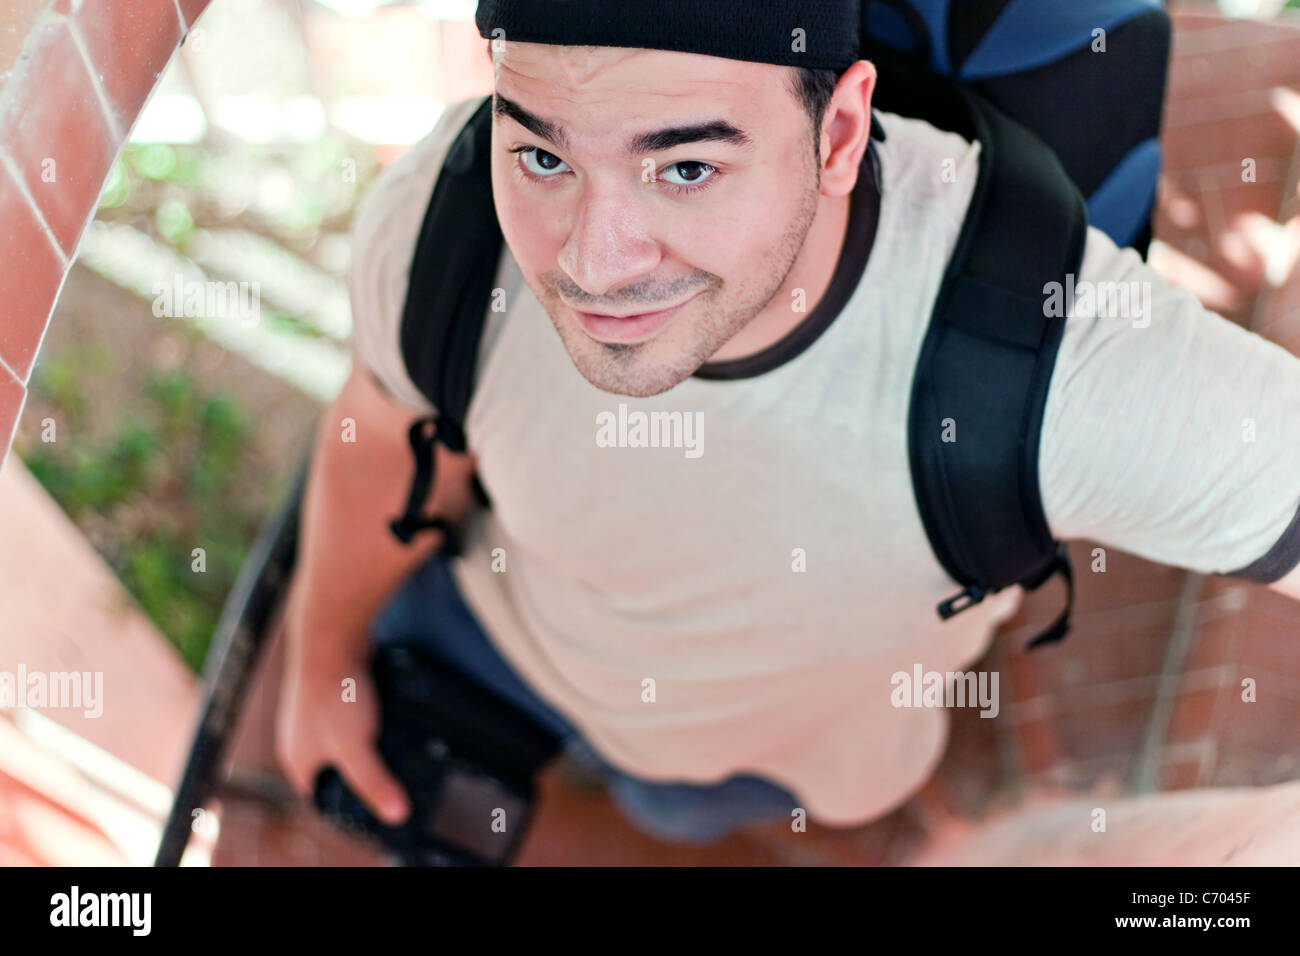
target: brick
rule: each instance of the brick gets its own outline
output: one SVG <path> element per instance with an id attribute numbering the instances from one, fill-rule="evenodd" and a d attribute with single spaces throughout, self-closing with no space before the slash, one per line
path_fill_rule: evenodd
<path id="1" fill-rule="evenodd" d="M 1208 620 L 1203 616 L 1198 622 L 1192 643 L 1183 662 L 1184 670 L 1195 670 L 1220 666 L 1237 661 L 1240 657 L 1240 649 L 1245 633 L 1245 617 L 1239 613 L 1227 613 Z"/>
<path id="2" fill-rule="evenodd" d="M 1224 692 L 1223 687 L 1208 686 L 1180 692 L 1174 704 L 1165 738 L 1166 745 L 1189 743 L 1201 740 L 1213 733 L 1215 716 L 1219 701 Z"/>
<path id="3" fill-rule="evenodd" d="M 1272 92 L 1266 89 L 1241 89 L 1228 80 L 1224 80 L 1221 93 L 1216 95 L 1181 99 L 1174 98 L 1167 101 L 1164 116 L 1163 128 L 1166 132 L 1186 125 L 1200 130 L 1204 136 L 1215 136 L 1218 124 L 1235 118 L 1255 116 L 1264 118 L 1276 117 L 1276 107 Z"/>
<path id="4" fill-rule="evenodd" d="M 1256 212 L 1271 221 L 1276 221 L 1283 198 L 1283 185 L 1281 180 L 1273 182 L 1241 183 L 1239 177 L 1224 188 L 1209 191 L 1205 199 L 1209 224 L 1216 234 L 1236 227 L 1236 220 L 1245 215 Z"/>
<path id="5" fill-rule="evenodd" d="M 1210 787 L 1241 786 L 1266 786 L 1295 779 L 1296 773 L 1293 753 L 1280 754 L 1240 747 L 1219 750 L 1216 754 L 1214 763 L 1203 779 L 1203 786 Z"/>
<path id="6" fill-rule="evenodd" d="M 1261 334 L 1285 348 L 1291 343 L 1290 351 L 1294 354 L 1300 354 L 1295 344 L 1297 337 L 1300 333 L 1300 216 L 1289 222 L 1285 237 L 1280 237 L 1275 241 L 1291 243 L 1291 267 L 1285 280 L 1267 299 L 1260 318 L 1259 330 Z"/>
<path id="7" fill-rule="evenodd" d="M 1273 23 L 1225 17 L 1212 14 L 1180 14 L 1174 17 L 1173 54 L 1175 58 L 1190 57 L 1202 58 L 1209 54 L 1226 55 L 1231 51 L 1252 46 L 1269 40 L 1275 33 L 1277 28 Z"/>
<path id="8" fill-rule="evenodd" d="M 1186 577 L 1186 570 L 1149 561 L 1118 549 L 1087 541 L 1070 542 L 1070 555 L 1075 568 L 1076 608 L 1082 615 L 1127 608 L 1135 605 L 1177 600 Z M 1104 547 L 1106 572 L 1094 572 L 1092 551 Z"/>
<path id="9" fill-rule="evenodd" d="M 181 26 L 173 0 L 134 0 L 130 3 L 83 4 L 74 15 L 74 21 L 85 42 L 91 61 L 113 107 L 121 129 L 126 131 L 133 124 L 181 39 Z M 70 5 L 71 0 L 60 0 L 56 6 Z"/>
<path id="10" fill-rule="evenodd" d="M 11 446 L 17 423 L 24 405 L 26 394 L 24 386 L 4 367 L 0 365 L 0 465 L 2 465 Z"/>
<path id="11" fill-rule="evenodd" d="M 1276 755 L 1294 753 L 1296 730 L 1300 725 L 1300 701 L 1277 691 L 1281 679 L 1265 672 L 1250 674 L 1247 669 L 1246 676 L 1256 677 L 1257 683 L 1255 702 L 1242 702 L 1239 681 L 1226 688 L 1215 716 L 1215 738 L 1222 751 L 1228 752 L 1245 749 Z"/>
<path id="12" fill-rule="evenodd" d="M 0 356 L 23 384 L 27 381 L 63 278 L 63 267 L 55 248 L 36 215 L 7 171 L 0 167 L 0 220 L 5 226 L 0 232 L 0 301 L 4 301 L 4 317 L 0 324 Z"/>
<path id="13" fill-rule="evenodd" d="M 1300 604 L 1286 595 L 1281 594 L 1262 585 L 1254 584 L 1252 588 L 1250 608 L 1275 619 L 1283 625 L 1291 628 L 1293 634 L 1300 636 Z"/>
<path id="14" fill-rule="evenodd" d="M 1265 167 L 1270 160 L 1279 168 L 1273 172 L 1285 175 L 1287 161 L 1294 146 L 1295 132 L 1273 112 L 1229 117 L 1215 121 L 1212 125 L 1172 125 L 1165 128 L 1161 140 L 1164 157 L 1163 168 L 1168 172 L 1182 172 L 1203 167 L 1223 165 L 1231 168 L 1240 183 L 1243 157 L 1256 159 L 1256 175 L 1259 180 L 1265 179 Z"/>
<path id="15" fill-rule="evenodd" d="M 1268 339 L 1294 355 L 1300 356 L 1300 308 L 1294 308 L 1282 317 L 1273 316 L 1270 322 L 1262 332 Z"/>
<path id="16" fill-rule="evenodd" d="M 1160 673 L 1169 640 L 1172 622 L 1155 627 L 1142 627 L 1135 621 L 1131 631 L 1099 633 L 1085 618 L 1068 640 L 1078 642 L 1069 656 L 1063 655 L 1053 660 L 1043 659 L 1039 685 L 1047 688 L 1046 692 L 1067 700 L 1092 688 L 1142 678 L 1154 677 Z"/>
<path id="17" fill-rule="evenodd" d="M 1170 229 L 1167 211 L 1157 215 L 1157 228 L 1169 230 L 1161 233 L 1161 238 L 1175 248 L 1212 270 L 1216 283 L 1226 283 L 1236 304 L 1205 300 L 1206 307 L 1244 326 L 1250 317 L 1253 303 L 1265 281 L 1265 261 L 1263 253 L 1251 240 L 1246 216 L 1260 216 L 1273 221 L 1282 195 L 1276 184 L 1257 183 L 1226 189 L 1212 189 L 1196 195 L 1199 221 L 1195 229 Z M 1200 187 L 1188 186 L 1193 191 Z"/>
<path id="18" fill-rule="evenodd" d="M 26 184 L 66 255 L 71 256 L 83 229 L 94 209 L 117 149 L 99 99 L 66 22 L 44 36 L 24 75 L 17 80 L 23 84 L 9 112 L 0 121 L 0 142 L 7 144 L 11 155 L 23 175 Z"/>
<path id="19" fill-rule="evenodd" d="M 1024 771 L 1029 774 L 1036 774 L 1048 772 L 1063 762 L 1064 758 L 1054 718 L 1047 717 L 1034 719 L 1017 725 L 1014 731 L 1014 740 Z"/>
<path id="20" fill-rule="evenodd" d="M 1154 675 L 1161 666 L 1186 572 L 1180 569 L 1155 564 L 1111 548 L 1106 550 L 1107 572 L 1091 573 L 1091 543 L 1071 542 L 1071 556 L 1076 572 L 1076 600 L 1070 635 L 1063 644 L 1031 652 L 1022 649 L 1032 630 L 1039 628 L 1055 611 L 1059 597 L 1030 595 L 1016 617 L 1004 624 L 996 646 L 1006 652 L 1004 693 L 1011 703 L 1045 697 L 1066 700 L 1080 688 Z"/>
<path id="21" fill-rule="evenodd" d="M 1039 698 L 1048 693 L 1049 685 L 1042 667 L 1032 654 L 1018 652 L 1008 654 L 1000 681 L 1000 692 L 1010 702 L 1019 702 Z M 1051 648 L 1036 653 L 1052 653 Z M 1023 642 L 1023 638 L 1016 646 Z"/>
<path id="22" fill-rule="evenodd" d="M 1056 729 L 1065 756 L 1072 761 L 1082 762 L 1112 757 L 1129 760 L 1138 753 L 1144 739 L 1154 703 L 1154 686 L 1140 686 L 1138 682 L 1125 682 L 1126 686 L 1108 685 L 1092 690 L 1091 700 L 1084 697 L 1062 704 L 1057 721 Z"/>
<path id="23" fill-rule="evenodd" d="M 37 21 L 45 0 L 7 0 L 4 12 L 4 29 L 0 29 L 0 89 L 3 89 L 8 74 L 15 68 L 26 40 Z"/>
<path id="24" fill-rule="evenodd" d="M 1024 777 L 1024 789 L 1031 791 L 1039 789 L 1050 791 L 1062 790 L 1075 793 L 1113 792 L 1115 787 L 1131 776 L 1134 754 L 1113 754 L 1086 761 L 1079 761 L 1066 758 L 1048 772 Z M 1106 799 L 1098 795 L 1099 800 Z"/>
<path id="25" fill-rule="evenodd" d="M 1182 10 L 1173 13 L 1174 31 L 1173 45 L 1175 57 L 1188 54 L 1194 47 L 1196 40 L 1196 34 L 1211 31 L 1222 30 L 1226 22 L 1231 26 L 1233 21 L 1225 21 L 1223 17 L 1211 13 Z"/>
<path id="26" fill-rule="evenodd" d="M 1231 76 L 1235 90 L 1261 89 L 1294 85 L 1296 72 L 1295 63 L 1300 57 L 1300 31 L 1273 29 L 1259 32 L 1244 44 L 1223 50 L 1212 56 L 1176 53 L 1171 64 L 1169 90 L 1171 97 L 1185 99 L 1214 95 L 1224 90 L 1224 76 Z"/>
<path id="27" fill-rule="evenodd" d="M 1242 668 L 1254 667 L 1283 673 L 1300 674 L 1300 642 L 1295 625 L 1290 621 L 1262 612 L 1252 607 L 1245 624 L 1239 658 Z"/>
<path id="28" fill-rule="evenodd" d="M 1164 791 L 1196 788 L 1202 773 L 1202 760 L 1195 758 L 1170 758 L 1166 757 L 1162 761 L 1158 774 L 1157 783 L 1158 789 Z"/>
<path id="29" fill-rule="evenodd" d="M 177 4 L 185 20 L 188 27 L 192 28 L 202 13 L 209 4 L 210 0 L 177 0 Z"/>
<path id="30" fill-rule="evenodd" d="M 951 712 L 949 740 L 939 766 L 930 780 L 935 786 L 940 787 L 957 813 L 969 817 L 981 816 L 992 799 L 1010 784 L 1006 774 L 1012 769 L 1004 766 L 1001 740 L 1005 737 L 1014 748 L 1014 730 L 1009 720 L 982 718 L 973 708 L 954 708 Z"/>

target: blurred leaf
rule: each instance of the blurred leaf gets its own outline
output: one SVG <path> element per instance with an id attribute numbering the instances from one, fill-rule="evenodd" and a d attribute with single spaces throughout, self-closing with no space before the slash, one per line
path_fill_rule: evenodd
<path id="1" fill-rule="evenodd" d="M 108 179 L 103 188 L 99 201 L 99 209 L 110 209 L 122 206 L 130 195 L 130 180 L 123 161 L 119 158 L 112 166 Z"/>
<path id="2" fill-rule="evenodd" d="M 179 247 L 184 245 L 194 231 L 195 223 L 192 215 L 186 205 L 178 200 L 169 200 L 160 204 L 155 216 L 155 222 L 160 234 L 169 242 Z"/>
<path id="3" fill-rule="evenodd" d="M 176 151 L 171 145 L 163 143 L 142 144 L 131 153 L 135 168 L 145 178 L 157 180 L 168 179 L 175 169 L 177 162 Z"/>

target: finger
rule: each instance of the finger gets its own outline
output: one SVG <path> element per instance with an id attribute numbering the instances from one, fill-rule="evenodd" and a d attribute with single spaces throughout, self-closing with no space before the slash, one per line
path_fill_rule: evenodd
<path id="1" fill-rule="evenodd" d="M 386 767 L 377 751 L 372 746 L 362 746 L 348 753 L 339 768 L 344 777 L 359 797 L 382 819 L 390 825 L 395 825 L 404 821 L 410 812 L 409 800 L 401 785 Z"/>

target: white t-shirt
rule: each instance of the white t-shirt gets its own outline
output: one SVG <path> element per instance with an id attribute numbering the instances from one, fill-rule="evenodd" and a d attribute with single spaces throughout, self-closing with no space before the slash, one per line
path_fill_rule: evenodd
<path id="1" fill-rule="evenodd" d="M 863 271 L 848 245 L 834 281 L 848 303 L 806 321 L 824 327 L 803 350 L 774 347 L 760 361 L 725 364 L 737 377 L 693 377 L 661 395 L 638 400 L 599 391 L 577 372 L 546 314 L 505 252 L 496 283 L 507 290 L 508 311 L 489 314 L 466 431 L 493 506 L 472 518 L 455 572 L 463 594 L 503 657 L 611 763 L 646 780 L 712 783 L 741 772 L 762 774 L 791 790 L 815 820 L 832 826 L 866 823 L 903 802 L 935 769 L 946 743 L 949 717 L 943 709 L 893 707 L 891 678 L 897 671 L 960 671 L 982 656 L 999 621 L 1015 612 L 1021 592 L 1009 589 L 944 622 L 934 606 L 958 590 L 932 554 L 915 502 L 908 465 L 907 426 L 912 374 L 937 291 L 973 190 L 979 146 L 915 120 L 880 112 L 887 139 L 877 146 L 882 178 L 878 230 Z M 1154 560 L 1208 573 L 1236 571 L 1264 556 L 1270 581 L 1300 561 L 1300 359 L 1212 313 L 1092 228 L 1079 281 L 1149 282 L 1150 322 L 1074 315 L 1068 320 L 1045 408 L 1039 476 L 1049 526 L 1059 538 L 1085 538 Z M 446 149 L 480 98 L 451 105 L 431 134 L 381 176 L 358 214 L 351 279 L 355 352 L 387 390 L 416 413 L 430 409 L 407 375 L 399 350 L 399 328 L 414 243 Z M 598 425 L 652 411 L 679 412 L 702 424 L 695 447 L 601 447 Z"/>

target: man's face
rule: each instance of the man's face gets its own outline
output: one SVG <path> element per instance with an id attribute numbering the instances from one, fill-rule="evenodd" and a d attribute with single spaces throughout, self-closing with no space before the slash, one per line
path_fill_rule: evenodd
<path id="1" fill-rule="evenodd" d="M 631 396 L 657 395 L 686 379 L 774 299 L 795 262 L 818 208 L 819 170 L 807 112 L 790 91 L 790 68 L 675 52 L 506 42 L 496 57 L 496 115 L 493 130 L 492 179 L 498 216 L 506 240 L 530 288 L 548 312 L 577 369 L 599 389 Z"/>

